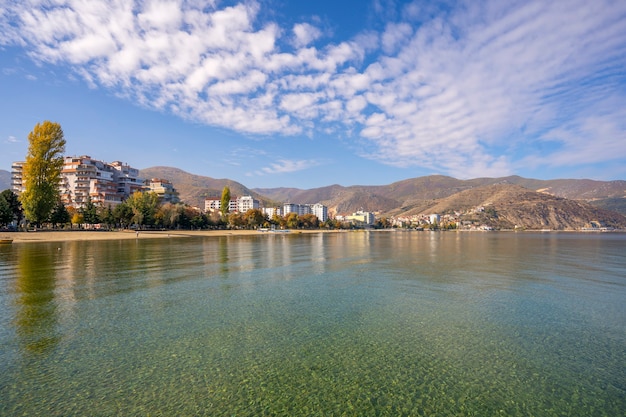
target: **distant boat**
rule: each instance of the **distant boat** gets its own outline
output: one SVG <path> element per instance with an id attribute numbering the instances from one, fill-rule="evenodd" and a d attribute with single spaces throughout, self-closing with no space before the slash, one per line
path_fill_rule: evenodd
<path id="1" fill-rule="evenodd" d="M 0 244 L 11 244 L 13 241 L 13 239 L 0 239 Z"/>

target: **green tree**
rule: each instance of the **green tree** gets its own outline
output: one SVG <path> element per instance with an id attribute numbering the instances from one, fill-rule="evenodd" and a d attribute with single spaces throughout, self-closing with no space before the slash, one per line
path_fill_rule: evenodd
<path id="1" fill-rule="evenodd" d="M 133 214 L 132 218 L 132 222 L 140 226 L 150 225 L 154 225 L 156 220 L 155 216 L 159 205 L 158 196 L 155 192 L 143 192 L 137 191 L 124 202 L 131 208 Z"/>
<path id="2" fill-rule="evenodd" d="M 2 194 L 0 194 L 0 225 L 4 226 L 7 225 L 13 221 L 14 215 L 11 207 Z"/>
<path id="3" fill-rule="evenodd" d="M 71 217 L 67 209 L 64 204 L 60 201 L 58 201 L 50 216 L 50 221 L 53 225 L 54 228 L 58 225 L 64 225 L 71 222 Z"/>
<path id="4" fill-rule="evenodd" d="M 301 224 L 303 228 L 310 229 L 314 229 L 319 227 L 319 219 L 314 214 L 308 213 L 301 216 L 300 221 Z"/>
<path id="5" fill-rule="evenodd" d="M 261 210 L 257 209 L 249 209 L 243 216 L 243 223 L 250 229 L 257 228 L 262 225 L 268 220 Z"/>
<path id="6" fill-rule="evenodd" d="M 63 157 L 66 142 L 60 125 L 49 121 L 45 121 L 36 125 L 32 132 L 28 134 L 29 146 L 28 152 L 23 169 L 23 183 L 25 190 L 21 193 L 20 198 L 26 218 L 37 225 L 47 221 L 58 200 L 58 187 L 61 177 L 61 170 L 63 166 Z"/>
<path id="7" fill-rule="evenodd" d="M 115 217 L 113 213 L 113 211 L 110 206 L 107 207 L 102 209 L 101 213 L 99 214 L 100 220 L 106 224 L 108 228 L 111 228 L 115 223 Z"/>
<path id="8" fill-rule="evenodd" d="M 223 189 L 221 198 L 220 207 L 220 211 L 223 217 L 227 216 L 229 210 L 230 198 L 231 200 L 230 190 L 228 186 L 225 186 Z"/>
<path id="9" fill-rule="evenodd" d="M 15 219 L 19 225 L 23 217 L 23 213 L 22 206 L 17 195 L 10 189 L 5 189 L 0 195 L 8 204 L 12 212 L 13 218 L 7 223 L 9 223 Z"/>
<path id="10" fill-rule="evenodd" d="M 132 209 L 125 201 L 115 207 L 113 211 L 113 215 L 116 222 L 123 228 L 127 228 L 132 223 L 133 213 Z"/>
<path id="11" fill-rule="evenodd" d="M 101 223 L 97 212 L 97 208 L 88 195 L 85 205 L 80 211 L 83 216 L 84 223 L 89 224 L 94 224 Z"/>
<path id="12" fill-rule="evenodd" d="M 293 212 L 289 212 L 286 218 L 286 227 L 290 229 L 297 229 L 300 223 L 299 217 L 297 213 Z"/>
<path id="13" fill-rule="evenodd" d="M 228 217 L 228 224 L 233 228 L 238 229 L 244 226 L 244 219 L 242 214 L 238 212 L 233 212 L 235 213 L 231 213 Z"/>

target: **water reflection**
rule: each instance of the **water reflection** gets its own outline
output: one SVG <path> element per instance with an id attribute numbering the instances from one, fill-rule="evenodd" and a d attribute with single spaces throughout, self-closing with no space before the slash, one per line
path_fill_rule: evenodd
<path id="1" fill-rule="evenodd" d="M 58 320 L 57 306 L 55 302 L 55 269 L 50 244 L 45 251 L 39 246 L 24 245 L 19 248 L 18 255 L 18 273 L 15 281 L 16 303 L 17 309 L 15 317 L 16 334 L 23 351 L 39 354 L 47 353 L 55 347 L 59 340 L 56 328 Z"/>
<path id="2" fill-rule="evenodd" d="M 227 275 L 229 271 L 229 262 L 228 243 L 226 238 L 219 238 L 218 249 L 218 256 L 220 267 L 220 271 L 222 274 Z"/>

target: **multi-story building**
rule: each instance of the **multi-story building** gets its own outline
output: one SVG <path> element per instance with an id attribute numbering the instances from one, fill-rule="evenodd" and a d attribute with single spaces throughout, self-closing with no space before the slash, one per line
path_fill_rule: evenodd
<path id="1" fill-rule="evenodd" d="M 307 214 L 312 214 L 312 212 L 311 205 L 307 204 L 303 204 L 285 203 L 283 206 L 283 215 L 287 215 L 292 212 L 294 212 L 300 216 Z"/>
<path id="2" fill-rule="evenodd" d="M 258 209 L 260 205 L 258 200 L 255 199 L 251 196 L 242 196 L 233 198 L 229 201 L 229 212 L 239 212 L 244 213 L 251 209 Z M 212 212 L 221 210 L 221 198 L 213 197 L 205 199 L 205 211 L 209 211 Z"/>
<path id="3" fill-rule="evenodd" d="M 142 191 L 143 185 L 143 181 L 139 176 L 139 170 L 119 161 L 115 161 L 110 164 L 116 172 L 115 177 L 117 181 L 117 192 L 127 197 L 138 191 Z"/>
<path id="4" fill-rule="evenodd" d="M 212 212 L 219 211 L 221 208 L 221 198 L 213 197 L 211 198 L 206 198 L 205 201 L 205 206 L 204 208 L 205 212 Z"/>
<path id="5" fill-rule="evenodd" d="M 374 213 L 361 211 L 357 211 L 351 215 L 338 217 L 340 220 L 345 221 L 351 222 L 355 224 L 369 225 L 373 225 L 375 221 L 375 217 Z"/>
<path id="6" fill-rule="evenodd" d="M 61 175 L 60 193 L 62 202 L 67 206 L 79 208 L 84 206 L 89 198 L 95 205 L 111 206 L 118 205 L 125 196 L 118 192 L 113 168 L 108 164 L 85 155 L 78 157 L 65 157 Z"/>
<path id="7" fill-rule="evenodd" d="M 24 191 L 23 180 L 23 167 L 25 163 L 23 160 L 18 162 L 13 162 L 11 169 L 11 188 L 14 193 L 18 195 Z"/>
<path id="8" fill-rule="evenodd" d="M 269 218 L 271 218 L 276 215 L 280 216 L 281 214 L 281 209 L 278 207 L 265 207 L 267 208 L 262 208 L 262 210 L 263 214 L 267 216 Z"/>
<path id="9" fill-rule="evenodd" d="M 328 219 L 328 208 L 320 203 L 316 203 L 311 206 L 312 212 L 318 219 L 321 222 L 326 222 Z"/>
<path id="10" fill-rule="evenodd" d="M 162 203 L 177 203 L 180 201 L 178 192 L 175 189 L 170 181 L 164 179 L 152 178 L 152 179 L 144 181 L 146 191 L 155 192 L 159 197 L 159 201 Z"/>
<path id="11" fill-rule="evenodd" d="M 307 214 L 314 214 L 321 222 L 325 222 L 328 218 L 328 208 L 320 203 L 312 204 L 301 204 L 287 203 L 283 205 L 283 215 L 286 215 L 292 212 L 296 213 L 300 216 Z"/>
<path id="12" fill-rule="evenodd" d="M 241 196 L 236 199 L 237 206 L 237 210 L 241 213 L 245 213 L 249 210 L 254 209 L 259 209 L 259 201 L 255 199 L 251 196 Z"/>
<path id="13" fill-rule="evenodd" d="M 61 200 L 65 205 L 78 208 L 83 207 L 89 198 L 95 204 L 106 206 L 112 206 L 117 205 L 136 191 L 142 191 L 143 183 L 139 176 L 138 170 L 120 162 L 108 163 L 94 159 L 89 156 L 65 156 L 62 169 L 59 189 Z M 18 194 L 23 191 L 23 166 L 26 162 L 13 162 L 12 167 L 12 190 Z"/>

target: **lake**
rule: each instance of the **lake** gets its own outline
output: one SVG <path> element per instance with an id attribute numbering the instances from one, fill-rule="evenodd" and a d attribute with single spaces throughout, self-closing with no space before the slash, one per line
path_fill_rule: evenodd
<path id="1" fill-rule="evenodd" d="M 540 233 L 360 232 L 305 234 L 290 233 L 221 237 L 152 239 L 0 245 L 0 415 L 180 416 L 401 416 L 620 416 L 626 414 L 626 234 Z"/>

